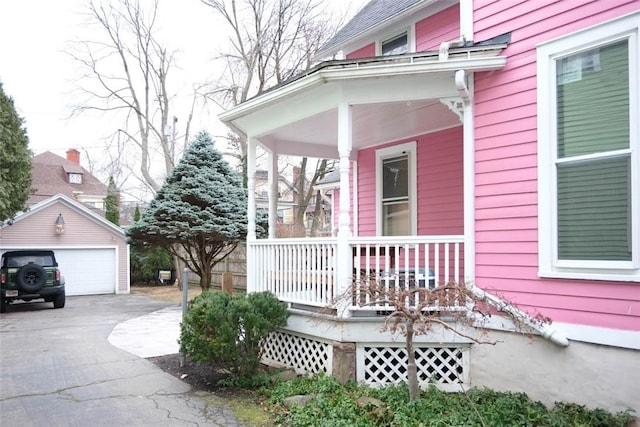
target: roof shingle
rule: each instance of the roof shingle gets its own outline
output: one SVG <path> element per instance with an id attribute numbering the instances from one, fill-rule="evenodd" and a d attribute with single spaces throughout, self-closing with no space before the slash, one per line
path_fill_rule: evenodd
<path id="1" fill-rule="evenodd" d="M 319 50 L 323 53 L 337 47 L 377 25 L 389 19 L 424 0 L 371 0 L 343 27 Z"/>
<path id="2" fill-rule="evenodd" d="M 32 157 L 32 186 L 35 190 L 27 202 L 27 207 L 59 193 L 74 199 L 78 191 L 85 195 L 100 196 L 107 196 L 107 186 L 81 166 L 69 160 L 48 151 Z M 83 174 L 82 183 L 78 184 L 69 184 L 67 174 L 70 172 Z"/>

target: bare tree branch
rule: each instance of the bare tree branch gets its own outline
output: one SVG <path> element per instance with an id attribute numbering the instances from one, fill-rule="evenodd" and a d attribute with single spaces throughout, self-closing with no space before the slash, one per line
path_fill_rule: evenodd
<path id="1" fill-rule="evenodd" d="M 111 1 L 87 0 L 86 14 L 90 23 L 99 29 L 95 39 L 77 41 L 67 54 L 83 68 L 84 76 L 78 83 L 78 89 L 85 99 L 74 106 L 74 114 L 93 111 L 115 114 L 113 123 L 119 135 L 126 135 L 125 145 L 106 144 L 108 149 L 114 149 L 109 167 L 113 169 L 119 166 L 130 169 L 133 165 L 124 158 L 137 159 L 138 174 L 126 174 L 137 177 L 154 192 L 160 188 L 162 177 L 171 171 L 182 152 L 186 143 L 180 145 L 176 138 L 176 121 L 172 111 L 175 95 L 170 92 L 169 80 L 174 64 L 173 55 L 157 37 L 159 0 L 154 0 L 146 10 L 141 7 L 139 0 L 115 0 Z M 196 100 L 194 91 L 190 114 L 185 123 L 185 139 L 188 136 Z"/>

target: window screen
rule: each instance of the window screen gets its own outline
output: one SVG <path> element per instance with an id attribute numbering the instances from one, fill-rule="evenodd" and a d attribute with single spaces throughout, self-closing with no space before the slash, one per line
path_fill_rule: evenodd
<path id="1" fill-rule="evenodd" d="M 631 186 L 628 42 L 626 40 L 564 57 L 556 61 L 557 119 L 557 216 L 558 258 L 570 260 L 631 260 Z"/>

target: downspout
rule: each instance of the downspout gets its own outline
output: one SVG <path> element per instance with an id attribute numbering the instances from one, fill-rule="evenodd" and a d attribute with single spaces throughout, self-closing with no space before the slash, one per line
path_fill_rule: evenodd
<path id="1" fill-rule="evenodd" d="M 438 57 L 439 61 L 447 61 L 449 57 L 449 49 L 452 47 L 463 47 L 465 44 L 465 38 L 461 37 L 460 39 L 452 41 L 442 42 L 439 48 L 439 55 Z"/>
<path id="2" fill-rule="evenodd" d="M 549 323 L 537 322 L 527 313 L 510 304 L 472 284 L 469 289 L 480 299 L 487 301 L 497 309 L 504 312 L 508 313 L 531 328 L 540 333 L 540 335 L 555 344 L 562 347 L 567 347 L 569 344 L 568 338 Z"/>
<path id="3" fill-rule="evenodd" d="M 465 283 L 473 283 L 475 276 L 475 153 L 473 103 L 471 91 L 467 85 L 467 75 L 465 70 L 457 70 L 455 74 L 455 82 L 456 88 L 463 102 L 461 119 L 463 124 L 463 205 L 464 209 L 463 222 L 464 244 L 464 265 Z"/>
<path id="4" fill-rule="evenodd" d="M 467 76 L 465 70 L 457 70 L 455 74 L 455 85 L 464 104 L 463 123 L 464 157 L 464 198 L 465 272 L 465 278 L 469 288 L 475 296 L 490 303 L 500 311 L 506 312 L 539 333 L 544 338 L 561 347 L 567 347 L 569 343 L 568 338 L 549 323 L 537 322 L 528 314 L 508 303 L 476 286 L 473 281 L 475 274 L 475 156 L 474 124 L 472 96 L 467 84 Z"/>

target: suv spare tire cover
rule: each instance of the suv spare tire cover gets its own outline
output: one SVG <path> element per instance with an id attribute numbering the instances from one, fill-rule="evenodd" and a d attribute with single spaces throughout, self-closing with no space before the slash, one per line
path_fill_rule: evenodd
<path id="1" fill-rule="evenodd" d="M 35 264 L 29 264 L 20 268 L 16 274 L 16 281 L 20 288 L 26 292 L 37 292 L 45 285 L 47 278 L 47 274 L 45 270 L 42 266 Z"/>

